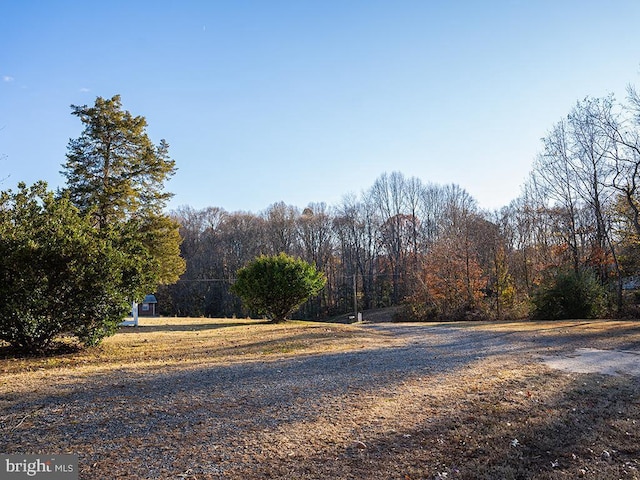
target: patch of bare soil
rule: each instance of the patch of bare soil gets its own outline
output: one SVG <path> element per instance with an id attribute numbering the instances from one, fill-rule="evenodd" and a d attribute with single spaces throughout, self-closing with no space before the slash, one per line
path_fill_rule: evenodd
<path id="1" fill-rule="evenodd" d="M 580 348 L 571 354 L 556 356 L 545 357 L 544 362 L 549 367 L 570 372 L 583 373 L 600 373 L 610 375 L 628 375 L 640 377 L 640 352 L 636 351 L 629 351 L 605 350 L 589 348 Z"/>
<path id="2" fill-rule="evenodd" d="M 74 453 L 79 455 L 81 479 L 267 479 L 380 479 L 599 479 L 640 478 L 640 378 L 633 376 L 566 372 L 549 368 L 540 360 L 545 356 L 567 355 L 579 348 L 640 350 L 640 322 L 591 322 L 416 325 L 391 324 L 356 326 L 298 323 L 273 326 L 241 321 L 170 321 L 120 333 L 96 350 L 49 359 L 0 359 L 0 451 L 7 453 Z"/>

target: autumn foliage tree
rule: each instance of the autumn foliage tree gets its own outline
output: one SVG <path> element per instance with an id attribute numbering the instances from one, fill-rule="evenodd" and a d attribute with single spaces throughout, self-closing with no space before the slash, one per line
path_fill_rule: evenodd
<path id="1" fill-rule="evenodd" d="M 416 319 L 425 320 L 440 318 L 445 319 L 456 319 L 473 318 L 480 309 L 484 295 L 482 290 L 486 284 L 478 261 L 474 258 L 469 258 L 464 250 L 455 246 L 455 242 L 443 239 L 433 246 L 429 254 L 424 260 L 423 271 L 418 288 L 410 299 Z"/>
<path id="2" fill-rule="evenodd" d="M 384 173 L 358 197 L 351 193 L 323 219 L 321 233 L 311 216 L 292 206 L 277 204 L 261 215 L 247 215 L 257 221 L 257 233 L 247 236 L 240 231 L 228 232 L 234 252 L 239 252 L 245 261 L 259 253 L 274 253 L 275 247 L 312 261 L 327 274 L 329 284 L 325 291 L 323 308 L 313 310 L 316 318 L 323 312 L 344 313 L 357 308 L 375 308 L 408 304 L 415 318 L 522 318 L 529 315 L 532 297 L 537 297 L 549 271 L 573 270 L 576 276 L 589 269 L 608 296 L 608 314 L 631 314 L 637 307 L 638 295 L 624 290 L 636 284 L 640 271 L 640 95 L 631 87 L 626 105 L 617 103 L 612 96 L 581 101 L 542 138 L 541 151 L 519 197 L 498 212 L 481 211 L 473 197 L 457 185 L 422 184 L 418 178 L 407 178 L 399 172 Z M 565 282 L 561 289 L 547 288 L 548 293 L 562 295 L 571 282 Z M 216 257 L 223 257 L 227 254 L 221 242 Z M 228 270 L 228 263 L 219 267 L 220 272 Z"/>

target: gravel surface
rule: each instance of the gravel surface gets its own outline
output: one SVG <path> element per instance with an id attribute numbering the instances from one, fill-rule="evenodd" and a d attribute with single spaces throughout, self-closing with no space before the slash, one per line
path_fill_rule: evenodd
<path id="1" fill-rule="evenodd" d="M 354 351 L 309 355 L 301 354 L 220 365 L 214 363 L 149 370 L 122 369 L 116 376 L 96 374 L 83 382 L 73 378 L 44 378 L 42 386 L 35 391 L 1 395 L 0 452 L 13 453 L 74 453 L 80 456 L 80 478 L 93 479 L 134 478 L 304 478 L 321 478 L 318 473 L 324 471 L 341 478 L 363 478 L 358 466 L 364 451 L 372 455 L 374 439 L 391 435 L 399 447 L 413 435 L 406 425 L 430 421 L 429 400 L 432 395 L 446 395 L 448 386 L 474 375 L 480 379 L 486 370 L 473 371 L 479 365 L 538 364 L 541 357 L 566 353 L 581 347 L 606 347 L 609 338 L 575 336 L 569 327 L 562 331 L 536 330 L 517 332 L 474 329 L 464 326 L 377 324 L 361 326 L 388 339 L 388 345 Z M 619 348 L 638 348 L 636 343 L 620 343 Z M 337 473 L 328 466 L 332 461 L 339 465 Z M 397 478 L 383 473 L 379 478 Z"/>

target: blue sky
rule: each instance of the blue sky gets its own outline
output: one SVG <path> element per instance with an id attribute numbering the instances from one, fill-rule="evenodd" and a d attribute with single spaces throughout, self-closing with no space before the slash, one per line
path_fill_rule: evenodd
<path id="1" fill-rule="evenodd" d="M 336 205 L 346 193 L 366 190 L 381 173 L 396 171 L 428 182 L 460 184 L 486 208 L 499 208 L 517 197 L 546 132 L 581 98 L 612 93 L 622 100 L 627 84 L 640 85 L 640 4 L 637 0 L 435 1 L 332 1 L 121 1 L 97 2 L 21 0 L 0 5 L 0 176 L 2 189 L 13 188 L 18 181 L 47 180 L 52 188 L 62 185 L 61 169 L 69 139 L 81 135 L 81 122 L 70 114 L 70 105 L 92 104 L 97 96 L 121 95 L 124 109 L 146 117 L 153 142 L 166 139 L 179 170 L 167 188 L 176 194 L 170 205 L 212 206 L 257 212 L 280 200 L 302 208 L 312 201 Z"/>

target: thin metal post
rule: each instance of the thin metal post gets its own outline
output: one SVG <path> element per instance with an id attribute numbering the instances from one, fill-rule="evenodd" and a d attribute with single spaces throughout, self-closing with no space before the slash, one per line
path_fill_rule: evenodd
<path id="1" fill-rule="evenodd" d="M 358 320 L 358 312 L 357 291 L 357 273 L 353 273 L 353 282 L 354 302 L 354 317 L 357 322 Z"/>

